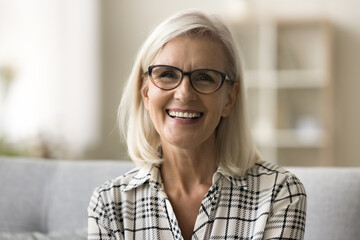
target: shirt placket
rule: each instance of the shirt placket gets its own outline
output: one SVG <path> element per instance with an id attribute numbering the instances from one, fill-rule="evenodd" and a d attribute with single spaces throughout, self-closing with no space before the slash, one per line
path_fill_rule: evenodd
<path id="1" fill-rule="evenodd" d="M 211 233 L 214 220 L 215 211 L 219 197 L 219 188 L 218 184 L 216 184 L 211 187 L 206 195 L 203 200 L 196 220 L 193 234 L 192 239 L 195 240 L 206 240 L 210 238 Z"/>
<path id="2" fill-rule="evenodd" d="M 219 189 L 217 185 L 216 186 L 212 186 L 203 200 L 198 214 L 194 228 L 194 232 L 192 238 L 192 239 L 196 240 L 201 239 L 205 240 L 209 239 L 211 232 L 214 216 L 215 209 L 217 204 L 219 193 Z M 180 227 L 179 228 L 178 222 L 171 204 L 167 196 L 164 200 L 169 222 L 173 237 L 173 239 L 178 240 L 183 240 Z"/>
<path id="3" fill-rule="evenodd" d="M 159 167 L 156 167 L 155 171 L 151 174 L 150 183 L 149 181 L 150 186 L 156 190 L 159 198 L 159 201 L 163 204 L 161 204 L 165 209 L 170 230 L 174 240 L 183 240 L 183 237 L 182 237 L 180 228 L 173 209 L 169 199 L 168 198 L 166 192 L 165 192 L 159 169 Z M 168 233 L 170 232 L 166 231 L 167 232 L 164 236 L 162 233 L 160 239 L 169 239 Z"/>
<path id="4" fill-rule="evenodd" d="M 183 239 L 180 228 L 173 209 L 171 204 L 168 198 L 165 198 L 164 201 L 165 201 L 165 205 L 168 217 L 169 224 L 172 232 L 173 238 L 175 240 L 183 240 Z"/>

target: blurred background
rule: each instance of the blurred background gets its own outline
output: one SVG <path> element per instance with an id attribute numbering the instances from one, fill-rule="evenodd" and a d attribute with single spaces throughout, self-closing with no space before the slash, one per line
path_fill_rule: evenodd
<path id="1" fill-rule="evenodd" d="M 245 58 L 249 108 L 255 139 L 264 159 L 284 165 L 305 166 L 360 166 L 360 93 L 360 17 L 358 13 L 360 2 L 356 0 L 187 0 L 180 1 L 164 0 L 30 0 L 0 0 L 0 155 L 40 157 L 54 159 L 128 159 L 124 145 L 120 140 L 116 121 L 117 109 L 121 96 L 122 87 L 129 74 L 138 49 L 153 27 L 171 14 L 183 9 L 196 8 L 220 15 L 232 30 L 240 46 L 240 52 Z"/>

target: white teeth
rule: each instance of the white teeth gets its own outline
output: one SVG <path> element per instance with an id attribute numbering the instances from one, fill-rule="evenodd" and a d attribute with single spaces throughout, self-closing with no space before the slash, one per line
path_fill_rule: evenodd
<path id="1" fill-rule="evenodd" d="M 197 118 L 201 116 L 201 113 L 196 113 L 182 112 L 168 111 L 169 115 L 173 117 L 184 118 L 191 118 L 189 119 Z"/>

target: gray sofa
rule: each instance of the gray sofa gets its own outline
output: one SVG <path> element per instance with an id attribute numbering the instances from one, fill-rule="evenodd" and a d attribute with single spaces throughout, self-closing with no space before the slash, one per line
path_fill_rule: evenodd
<path id="1" fill-rule="evenodd" d="M 91 194 L 95 187 L 110 179 L 114 178 L 129 170 L 135 165 L 131 162 L 123 161 L 53 161 L 37 159 L 24 159 L 0 157 L 0 240 L 20 239 L 25 240 L 44 239 L 86 239 L 87 213 L 87 208 Z M 307 221 L 305 239 L 344 240 L 360 239 L 360 168 L 303 168 L 293 167 L 288 169 L 296 174 L 304 184 L 308 194 Z"/>

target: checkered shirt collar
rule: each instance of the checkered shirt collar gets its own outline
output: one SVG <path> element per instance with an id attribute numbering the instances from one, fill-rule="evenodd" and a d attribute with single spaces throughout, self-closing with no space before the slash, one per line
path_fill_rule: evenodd
<path id="1" fill-rule="evenodd" d="M 157 189 L 161 189 L 163 185 L 160 169 L 160 165 L 149 165 L 151 166 L 146 166 L 139 169 L 138 173 L 130 180 L 129 184 L 125 187 L 123 191 L 128 191 L 136 188 L 142 185 L 147 182 L 149 183 L 150 187 Z M 221 179 L 225 179 L 233 185 L 247 189 L 247 179 L 244 177 L 234 177 L 228 174 L 224 173 L 224 172 L 220 166 L 214 174 L 212 179 L 213 185 Z"/>

